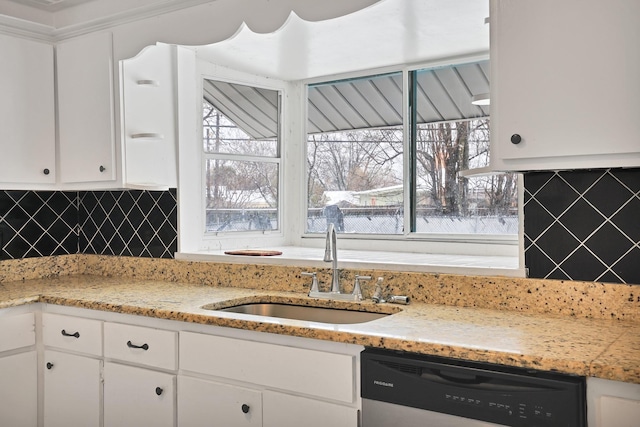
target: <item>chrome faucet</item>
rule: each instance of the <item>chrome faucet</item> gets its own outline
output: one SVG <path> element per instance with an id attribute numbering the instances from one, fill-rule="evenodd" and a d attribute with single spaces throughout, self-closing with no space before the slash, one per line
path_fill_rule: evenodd
<path id="1" fill-rule="evenodd" d="M 325 250 L 323 261 L 332 263 L 331 291 L 327 292 L 320 292 L 318 284 L 316 272 L 302 272 L 302 276 L 308 276 L 312 277 L 312 284 L 308 296 L 314 298 L 318 298 L 351 301 L 361 301 L 363 299 L 360 282 L 364 280 L 370 280 L 371 276 L 362 276 L 356 275 L 353 292 L 348 294 L 342 293 L 340 285 L 340 270 L 338 269 L 337 250 L 337 238 L 334 224 L 329 223 L 327 230 Z"/>
<path id="2" fill-rule="evenodd" d="M 340 273 L 338 268 L 337 251 L 337 237 L 334 224 L 330 222 L 328 225 L 325 246 L 324 262 L 332 262 L 332 268 L 331 293 L 336 294 L 340 294 L 341 292 L 339 279 Z"/>

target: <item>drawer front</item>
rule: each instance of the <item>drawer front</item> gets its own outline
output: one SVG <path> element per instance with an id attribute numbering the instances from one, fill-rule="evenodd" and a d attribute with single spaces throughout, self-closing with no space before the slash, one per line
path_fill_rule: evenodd
<path id="1" fill-rule="evenodd" d="M 5 317 L 0 317 L 0 352 L 25 347 L 30 346 L 35 344 L 35 318 L 33 313 L 26 313 L 17 315 L 9 315 Z"/>
<path id="2" fill-rule="evenodd" d="M 177 370 L 177 332 L 161 330 L 151 328 L 106 322 L 104 326 L 104 353 L 105 357 L 171 370 Z"/>
<path id="3" fill-rule="evenodd" d="M 77 317 L 61 315 L 49 313 L 43 313 L 42 319 L 43 329 L 43 342 L 47 346 L 89 354 L 98 356 L 102 356 L 102 321 Z"/>
<path id="4" fill-rule="evenodd" d="M 354 402 L 355 388 L 355 361 L 353 356 L 242 340 L 181 331 L 180 338 L 180 368 L 184 370 L 237 380 L 279 389 L 350 403 Z"/>

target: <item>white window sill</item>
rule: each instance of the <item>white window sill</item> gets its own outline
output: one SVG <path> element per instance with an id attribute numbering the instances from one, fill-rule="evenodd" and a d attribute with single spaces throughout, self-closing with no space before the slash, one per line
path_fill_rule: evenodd
<path id="1" fill-rule="evenodd" d="M 510 256 L 496 256 L 433 254 L 345 250 L 338 250 L 338 268 L 353 269 L 375 269 L 391 271 L 437 273 L 491 276 L 525 277 L 525 271 L 519 267 L 518 257 Z M 252 264 L 264 264 L 314 268 L 328 268 L 331 264 L 323 262 L 324 248 L 315 248 L 287 246 L 283 247 L 271 247 L 262 249 L 282 251 L 282 255 L 274 256 L 241 256 L 224 254 L 224 251 L 209 251 L 181 253 L 176 253 L 176 260 Z"/>

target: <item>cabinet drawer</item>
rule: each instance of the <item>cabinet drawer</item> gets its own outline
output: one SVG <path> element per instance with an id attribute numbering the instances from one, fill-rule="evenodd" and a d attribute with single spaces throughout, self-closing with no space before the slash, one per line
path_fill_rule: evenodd
<path id="1" fill-rule="evenodd" d="M 355 380 L 354 369 L 355 361 L 353 356 L 236 339 L 186 332 L 180 332 L 180 367 L 185 370 L 252 383 L 274 388 L 350 403 L 354 400 Z"/>
<path id="2" fill-rule="evenodd" d="M 102 322 L 97 320 L 87 319 L 76 317 L 47 313 L 43 313 L 42 319 L 43 329 L 43 341 L 46 346 L 56 347 L 62 349 L 75 351 L 98 356 L 102 356 Z"/>
<path id="3" fill-rule="evenodd" d="M 16 315 L 10 315 L 6 317 L 0 317 L 0 352 L 25 347 L 30 346 L 35 344 L 35 320 L 33 313 L 27 313 Z"/>
<path id="4" fill-rule="evenodd" d="M 170 370 L 177 370 L 177 332 L 168 331 L 136 326 L 105 322 L 104 327 L 104 351 L 105 357 L 127 361 Z"/>

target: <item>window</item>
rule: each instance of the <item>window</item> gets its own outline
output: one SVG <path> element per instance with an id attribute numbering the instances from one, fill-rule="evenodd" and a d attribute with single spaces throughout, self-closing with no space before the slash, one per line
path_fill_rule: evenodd
<path id="1" fill-rule="evenodd" d="M 328 222 L 334 222 L 337 232 L 356 233 L 403 234 L 403 137 L 402 72 L 392 74 L 310 86 L 308 90 L 308 120 L 307 157 L 308 170 L 307 187 L 307 224 L 306 229 L 307 233 L 324 232 Z"/>
<path id="2" fill-rule="evenodd" d="M 205 213 L 205 233 L 256 231 L 270 231 L 279 229 L 279 175 L 280 171 L 279 142 L 279 91 L 205 79 L 203 86 L 203 134 Z"/>
<path id="3" fill-rule="evenodd" d="M 490 125 L 488 107 L 472 105 L 472 95 L 488 92 L 488 60 L 474 63 L 359 78 L 309 85 L 308 92 L 307 182 L 307 214 L 306 233 L 323 233 L 328 223 L 334 223 L 338 232 L 355 234 L 426 237 L 433 234 L 454 236 L 491 235 L 516 235 L 518 230 L 516 174 L 503 174 L 478 177 L 463 177 L 461 171 L 489 166 L 489 137 Z"/>
<path id="4" fill-rule="evenodd" d="M 318 247 L 330 222 L 340 234 L 340 249 L 445 254 L 513 256 L 518 249 L 517 181 L 514 175 L 465 176 L 461 171 L 489 165 L 490 120 L 488 107 L 471 105 L 472 95 L 488 92 L 488 61 L 429 69 L 407 70 L 325 82 L 286 82 L 224 70 L 207 63 L 201 63 L 202 84 L 198 90 L 199 113 L 191 118 L 202 124 L 195 135 L 182 138 L 180 146 L 180 252 L 191 253 L 243 248 L 289 246 Z"/>

